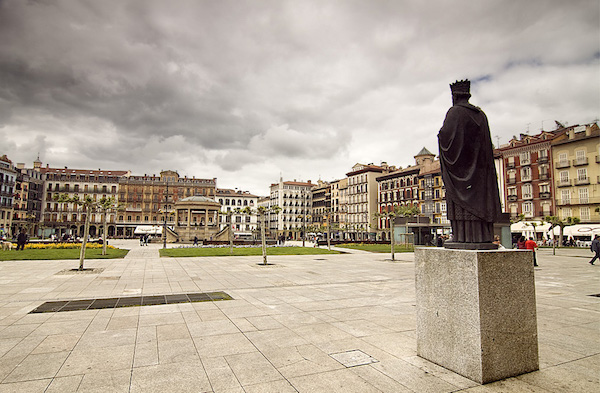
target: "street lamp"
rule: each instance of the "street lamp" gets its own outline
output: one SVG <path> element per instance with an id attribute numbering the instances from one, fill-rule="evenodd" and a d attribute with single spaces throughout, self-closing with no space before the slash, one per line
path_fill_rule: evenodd
<path id="1" fill-rule="evenodd" d="M 165 208 L 164 211 L 164 216 L 163 237 L 163 249 L 166 249 L 167 229 L 167 224 L 168 204 L 168 180 L 166 183 Z"/>

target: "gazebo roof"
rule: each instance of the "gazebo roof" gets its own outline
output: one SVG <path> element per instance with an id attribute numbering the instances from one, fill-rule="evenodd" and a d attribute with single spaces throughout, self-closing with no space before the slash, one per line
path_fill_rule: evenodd
<path id="1" fill-rule="evenodd" d="M 212 203 L 218 203 L 214 200 L 203 196 L 189 196 L 191 197 L 187 197 L 180 200 L 180 202 L 202 202 L 207 203 L 205 202 Z"/>

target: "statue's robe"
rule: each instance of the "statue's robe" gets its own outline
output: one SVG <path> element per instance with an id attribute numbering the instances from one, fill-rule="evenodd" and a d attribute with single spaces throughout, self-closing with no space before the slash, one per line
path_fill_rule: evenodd
<path id="1" fill-rule="evenodd" d="M 450 108 L 438 136 L 440 159 L 443 180 L 446 189 L 447 211 L 447 216 L 451 223 L 453 231 L 453 241 L 461 243 L 486 243 L 493 241 L 493 223 L 499 220 L 501 210 L 496 171 L 494 166 L 493 151 L 488 121 L 486 116 L 481 109 L 468 103 L 459 103 Z"/>

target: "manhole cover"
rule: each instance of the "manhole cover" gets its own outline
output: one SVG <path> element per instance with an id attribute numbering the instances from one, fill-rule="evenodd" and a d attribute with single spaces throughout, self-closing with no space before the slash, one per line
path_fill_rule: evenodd
<path id="1" fill-rule="evenodd" d="M 341 352 L 343 353 L 330 354 L 330 356 L 339 362 L 343 365 L 348 368 L 357 366 L 366 365 L 377 362 L 379 361 L 359 350 L 351 350 L 353 351 Z"/>

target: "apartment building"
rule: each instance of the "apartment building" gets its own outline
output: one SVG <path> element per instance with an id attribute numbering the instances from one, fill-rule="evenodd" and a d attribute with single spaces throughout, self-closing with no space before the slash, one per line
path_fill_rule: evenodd
<path id="1" fill-rule="evenodd" d="M 42 210 L 44 194 L 45 175 L 41 173 L 40 169 L 41 163 L 38 158 L 34 163 L 34 168 L 25 168 L 25 163 L 18 163 L 16 168 L 17 174 L 17 178 L 15 188 L 15 196 L 12 227 L 12 233 L 17 233 L 24 229 L 30 237 L 41 235 Z"/>
<path id="2" fill-rule="evenodd" d="M 310 180 L 308 182 L 288 181 L 284 181 L 280 178 L 280 182 L 271 184 L 270 191 L 269 207 L 278 206 L 282 209 L 278 214 L 269 214 L 269 225 L 270 233 L 279 237 L 283 236 L 287 239 L 300 240 L 304 235 L 303 229 L 305 216 L 307 218 L 312 215 L 312 189 L 314 185 Z"/>
<path id="3" fill-rule="evenodd" d="M 380 166 L 369 164 L 364 164 L 358 163 L 353 166 L 351 171 L 347 173 L 348 183 L 347 226 L 347 232 L 350 239 L 355 240 L 375 240 L 377 236 L 378 225 L 378 221 L 374 214 L 378 211 L 378 206 L 379 192 L 377 178 L 396 168 L 387 165 L 384 161 Z"/>
<path id="4" fill-rule="evenodd" d="M 335 237 L 339 240 L 343 240 L 345 231 L 347 226 L 347 201 L 348 179 L 344 178 L 331 182 L 331 210 L 332 214 L 331 219 L 331 223 Z"/>
<path id="5" fill-rule="evenodd" d="M 245 191 L 228 189 L 216 189 L 216 200 L 221 204 L 220 227 L 221 230 L 225 229 L 229 223 L 231 223 L 234 236 L 238 238 L 251 238 L 258 228 L 257 223 L 257 216 L 254 214 L 248 215 L 240 213 L 235 213 L 236 209 L 242 210 L 247 207 L 255 210 L 258 205 L 258 196 L 249 193 Z"/>
<path id="6" fill-rule="evenodd" d="M 8 237 L 14 235 L 11 231 L 15 185 L 17 177 L 17 172 L 14 167 L 12 161 L 4 154 L 0 159 L 0 236 L 4 236 Z"/>
<path id="7" fill-rule="evenodd" d="M 554 131 L 543 131 L 539 134 L 533 136 L 521 134 L 519 139 L 513 137 L 508 144 L 497 149 L 496 153 L 502 157 L 503 173 L 505 186 L 503 190 L 505 203 L 505 210 L 513 219 L 522 214 L 527 220 L 541 220 L 546 216 L 555 214 L 553 174 L 551 158 L 552 154 L 552 141 L 566 133 L 568 129 L 562 128 Z"/>
<path id="8" fill-rule="evenodd" d="M 164 225 L 166 215 L 167 224 L 171 225 L 175 222 L 174 204 L 183 198 L 195 196 L 201 196 L 214 200 L 216 196 L 216 178 L 208 179 L 181 177 L 177 171 L 167 170 L 160 172 L 159 176 L 153 175 L 136 176 L 128 174 L 121 176 L 118 180 L 118 202 L 125 204 L 124 209 L 118 213 L 116 237 L 133 237 L 136 226 L 147 225 Z"/>
<path id="9" fill-rule="evenodd" d="M 316 183 L 311 190 L 312 194 L 312 217 L 311 221 L 313 226 L 320 227 L 328 226 L 328 221 L 331 222 L 331 217 L 328 218 L 331 212 L 331 184 L 318 179 L 317 185 Z"/>
<path id="10" fill-rule="evenodd" d="M 582 223 L 600 223 L 600 213 L 596 211 L 600 204 L 600 129 L 596 123 L 586 125 L 570 127 L 567 131 L 552 141 L 552 159 L 554 166 L 554 176 L 556 188 L 555 197 L 558 217 L 562 219 L 569 217 L 578 217 Z"/>
<path id="11" fill-rule="evenodd" d="M 52 168 L 48 166 L 39 169 L 45 178 L 45 189 L 42 204 L 42 224 L 45 228 L 45 236 L 53 233 L 59 236 L 66 234 L 80 236 L 84 233 L 85 213 L 83 208 L 73 203 L 60 203 L 55 199 L 64 193 L 70 197 L 78 196 L 81 200 L 89 196 L 95 201 L 105 198 L 113 197 L 118 200 L 119 181 L 124 176 L 128 175 L 130 171 L 120 170 L 98 170 L 63 168 Z M 92 212 L 90 218 L 90 236 L 95 237 L 100 235 L 103 226 L 102 213 L 98 212 Z M 112 211 L 107 214 L 108 230 L 108 236 L 114 236 L 117 232 L 117 211 Z"/>

